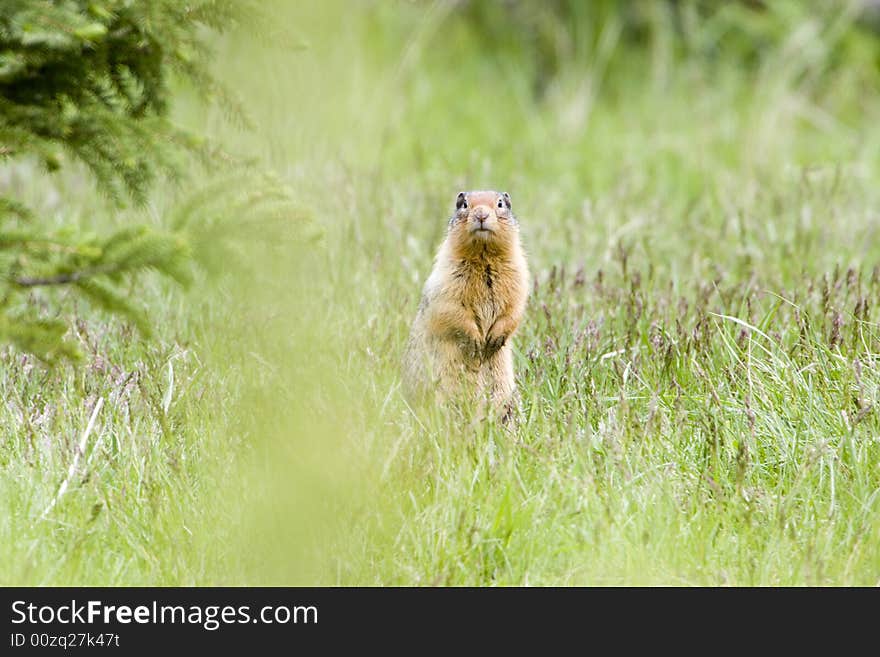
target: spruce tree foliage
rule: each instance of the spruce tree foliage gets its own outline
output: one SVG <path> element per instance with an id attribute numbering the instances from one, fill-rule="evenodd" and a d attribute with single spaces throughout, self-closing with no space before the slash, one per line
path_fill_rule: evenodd
<path id="1" fill-rule="evenodd" d="M 5 0 L 0 5 L 0 168 L 17 158 L 35 158 L 50 173 L 75 160 L 85 165 L 102 193 L 114 204 L 143 204 L 156 178 L 178 180 L 195 157 L 210 166 L 221 154 L 198 136 L 180 130 L 168 118 L 171 81 L 183 78 L 209 102 L 220 102 L 231 117 L 246 125 L 246 117 L 237 101 L 209 71 L 211 34 L 233 28 L 260 16 L 259 3 L 234 0 Z M 104 236 L 48 232 L 36 211 L 0 188 L 0 342 L 11 342 L 47 361 L 77 354 L 74 346 L 63 339 L 68 326 L 62 320 L 36 315 L 30 306 L 21 303 L 22 295 L 37 288 L 69 288 L 101 307 L 129 318 L 146 334 L 149 323 L 130 299 L 131 283 L 145 270 L 155 270 L 185 285 L 192 278 L 193 240 L 187 238 L 187 227 L 192 233 L 193 219 L 212 197 L 201 193 L 183 208 L 166 232 L 144 225 L 129 226 Z M 270 200 L 269 216 L 289 197 L 274 183 L 270 192 L 258 186 L 260 197 Z M 216 212 L 199 236 L 217 238 Z"/>

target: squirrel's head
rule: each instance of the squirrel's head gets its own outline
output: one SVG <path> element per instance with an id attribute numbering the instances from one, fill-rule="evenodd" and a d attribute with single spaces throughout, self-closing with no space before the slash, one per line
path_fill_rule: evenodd
<path id="1" fill-rule="evenodd" d="M 456 199 L 455 212 L 450 221 L 450 230 L 456 233 L 459 245 L 464 248 L 476 248 L 481 250 L 487 247 L 502 247 L 516 237 L 517 229 L 517 221 L 512 212 L 510 195 L 506 192 L 486 191 L 459 192 Z"/>

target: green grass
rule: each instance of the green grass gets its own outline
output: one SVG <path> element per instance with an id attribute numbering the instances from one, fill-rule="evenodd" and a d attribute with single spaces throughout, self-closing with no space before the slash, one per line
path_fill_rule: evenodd
<path id="1" fill-rule="evenodd" d="M 152 341 L 87 307 L 64 306 L 87 358 L 81 366 L 49 370 L 7 347 L 0 363 L 0 584 L 473 584 L 874 585 L 880 582 L 880 239 L 880 110 L 872 45 L 848 22 L 843 30 L 795 16 L 753 63 L 728 54 L 671 54 L 658 39 L 640 50 L 606 35 L 601 56 L 569 60 L 540 101 L 535 99 L 527 55 L 491 49 L 446 5 L 319 9 L 316 3 L 286 12 L 293 34 L 309 37 L 309 50 L 288 52 L 235 39 L 224 43 L 218 69 L 248 102 L 258 129 L 242 134 L 180 92 L 177 116 L 277 171 L 303 207 L 289 243 L 240 245 L 245 267 L 183 291 L 154 279 L 132 293 L 150 311 L 157 333 Z M 402 396 L 397 366 L 420 293 L 458 190 L 490 187 L 511 192 L 535 284 L 515 346 L 522 418 L 510 431 L 445 409 L 409 409 Z M 96 230 L 125 221 L 75 175 L 46 182 L 22 164 L 12 182 L 60 218 Z M 80 469 L 54 508 L 41 518 L 65 477 L 96 400 L 104 399 Z M 159 223 L 180 201 L 180 193 L 161 188 L 149 212 Z M 694 40 L 709 39 L 715 24 L 695 27 Z"/>

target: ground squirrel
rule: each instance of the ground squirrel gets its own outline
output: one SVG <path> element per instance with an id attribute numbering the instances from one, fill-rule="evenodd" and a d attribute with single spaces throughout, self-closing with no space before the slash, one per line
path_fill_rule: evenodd
<path id="1" fill-rule="evenodd" d="M 507 420 L 513 411 L 515 390 L 511 339 L 524 314 L 529 288 L 529 275 L 509 194 L 492 191 L 473 191 L 458 193 L 454 213 L 449 222 L 447 235 L 437 254 L 433 269 L 424 286 L 420 305 L 412 327 L 403 363 L 404 384 L 411 397 L 435 390 L 443 399 L 463 394 L 476 394 L 478 403 L 488 398 L 502 420 Z"/>

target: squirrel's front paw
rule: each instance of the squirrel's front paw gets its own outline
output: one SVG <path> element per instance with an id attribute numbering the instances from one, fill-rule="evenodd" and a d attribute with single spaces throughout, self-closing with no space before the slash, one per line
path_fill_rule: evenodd
<path id="1" fill-rule="evenodd" d="M 505 334 L 490 334 L 487 338 L 483 352 L 483 357 L 487 359 L 492 356 L 503 347 L 506 342 L 508 336 Z"/>
<path id="2" fill-rule="evenodd" d="M 478 360 L 482 357 L 484 349 L 484 345 L 482 341 L 462 333 L 457 336 L 457 341 L 462 353 L 467 360 Z"/>

